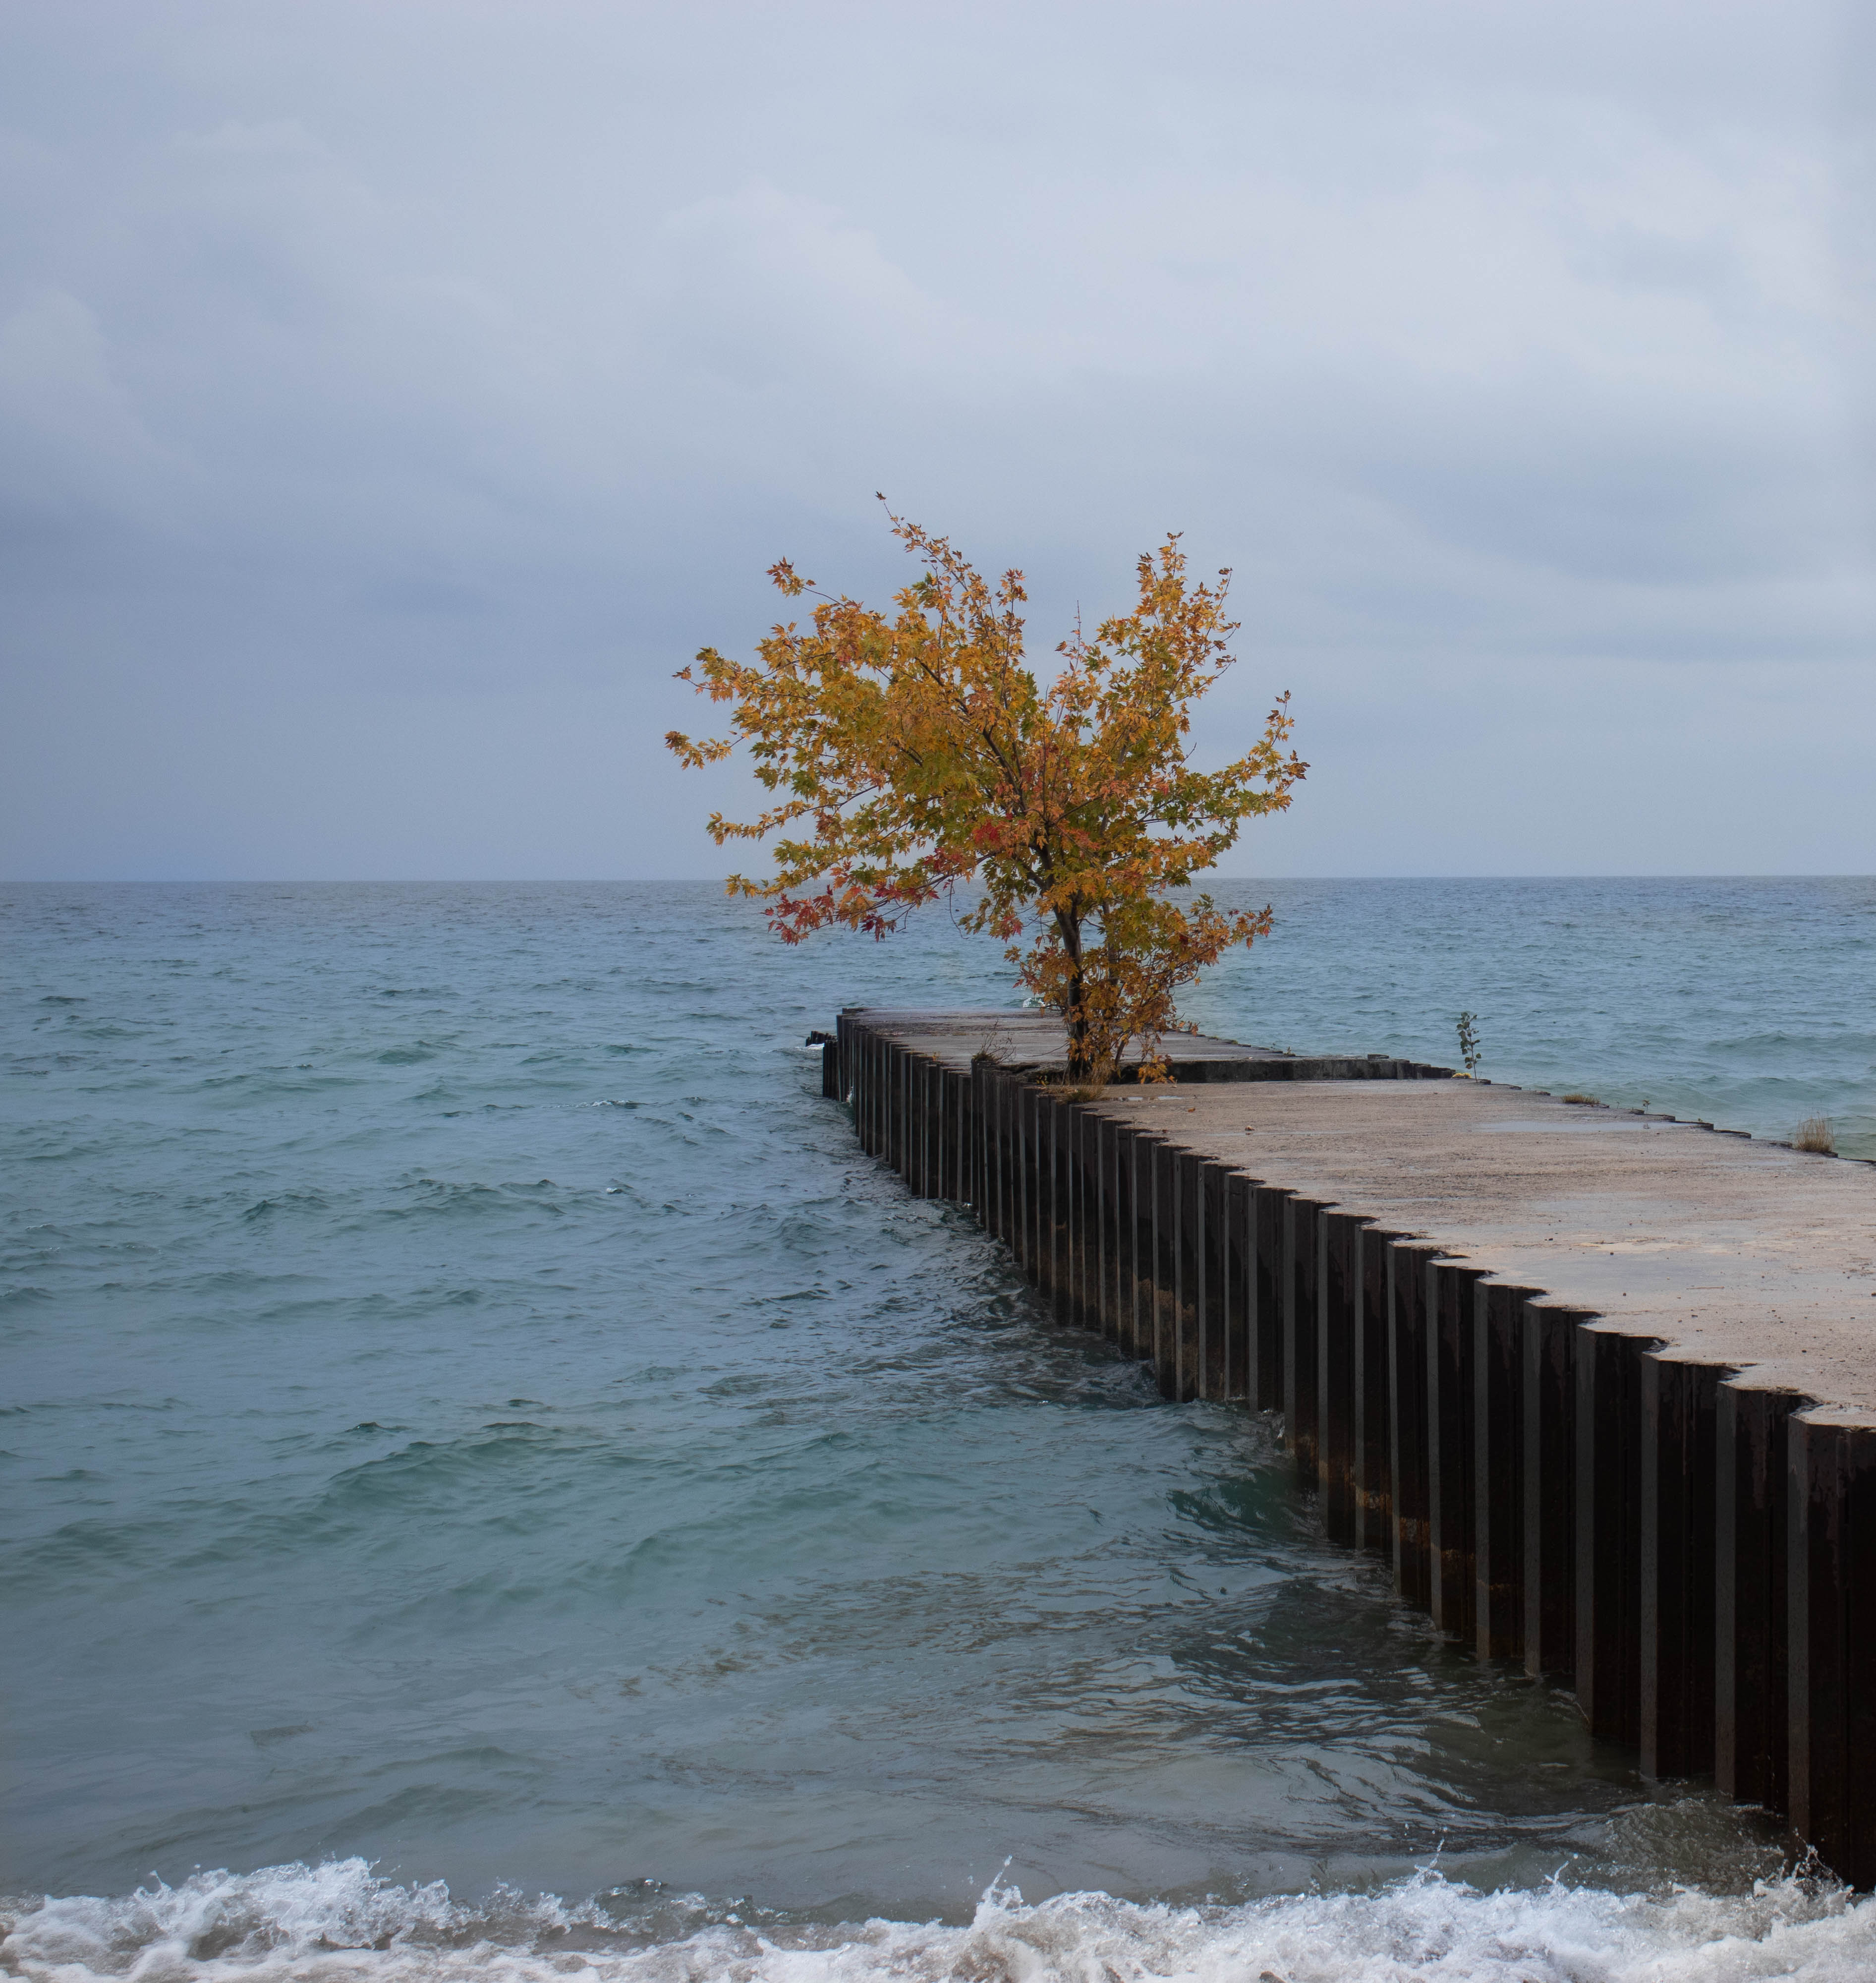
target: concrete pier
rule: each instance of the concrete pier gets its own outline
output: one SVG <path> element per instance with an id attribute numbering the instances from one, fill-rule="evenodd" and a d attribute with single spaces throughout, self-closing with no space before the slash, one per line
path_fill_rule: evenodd
<path id="1" fill-rule="evenodd" d="M 1280 1413 L 1298 1477 L 1318 1490 L 1328 1533 L 1390 1564 L 1397 1590 L 1479 1656 L 1571 1683 L 1591 1729 L 1632 1746 L 1650 1776 L 1712 1775 L 1727 1794 L 1782 1814 L 1843 1879 L 1876 1885 L 1876 1174 L 1869 1168 L 1664 1117 L 1601 1108 L 1380 1056 L 1301 1057 L 1189 1035 L 1167 1039 L 1171 1086 L 1120 1082 L 1087 1100 L 1063 1089 L 1060 1026 L 1042 1014 L 852 1010 L 823 1048 L 823 1092 L 851 1105 L 860 1140 L 920 1193 L 962 1202 L 1010 1249 L 1058 1318 L 1150 1363 L 1168 1397 L 1231 1399 Z"/>

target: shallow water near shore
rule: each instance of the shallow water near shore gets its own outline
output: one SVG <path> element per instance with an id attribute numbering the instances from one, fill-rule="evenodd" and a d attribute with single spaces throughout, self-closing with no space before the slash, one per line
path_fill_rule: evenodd
<path id="1" fill-rule="evenodd" d="M 0 891 L 0 1332 L 9 1379 L 0 1413 L 0 1657 L 6 1676 L 3 1965 L 27 1975 L 625 1975 L 1866 1976 L 1876 1972 L 1876 1912 L 1790 1870 L 1783 1833 L 1696 1784 L 1643 1784 L 1628 1757 L 1587 1740 L 1567 1697 L 1478 1665 L 1391 1600 L 1382 1569 L 1327 1546 L 1257 1415 L 1161 1401 L 1136 1367 L 1046 1323 L 999 1251 L 960 1210 L 915 1200 L 860 1154 L 803 1041 L 844 1003 L 1010 1004 L 1000 958 L 934 911 L 902 938 L 782 948 L 748 909 L 698 885 L 26 888 Z M 1876 883 L 1703 881 L 1225 884 L 1217 892 L 1277 905 L 1280 934 L 1206 985 L 1193 1017 L 1263 1044 L 1451 1057 L 1454 1014 L 1479 1012 L 1490 1074 L 1781 1134 L 1815 1113 L 1876 1155 L 1876 1027 L 1868 1005 Z"/>

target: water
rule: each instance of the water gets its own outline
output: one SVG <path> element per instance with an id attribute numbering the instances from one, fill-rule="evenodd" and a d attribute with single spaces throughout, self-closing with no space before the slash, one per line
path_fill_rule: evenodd
<path id="1" fill-rule="evenodd" d="M 906 938 L 781 949 L 746 909 L 699 887 L 33 887 L 0 892 L 0 1282 L 4 1869 L 6 1968 L 48 1978 L 828 1975 L 1651 1978 L 1876 1975 L 1876 1912 L 1789 1867 L 1784 1836 L 1696 1784 L 1649 1785 L 1583 1733 L 1569 1700 L 1443 1646 L 1370 1565 L 1325 1546 L 1256 1416 L 1160 1401 L 1136 1369 L 1048 1325 L 966 1215 L 913 1200 L 858 1153 L 802 1042 L 843 1002 L 1007 1003 L 997 952 L 930 914 Z M 1490 1072 L 1773 1132 L 1825 1113 L 1848 1149 L 1876 1128 L 1868 975 L 1876 884 L 1701 882 L 1272 884 L 1283 935 L 1205 987 L 1194 1016 L 1251 1039 L 1450 1057 L 1453 1013 L 1480 1012 Z"/>
<path id="2" fill-rule="evenodd" d="M 1399 1052 L 1457 1065 L 1457 1015 L 1478 1014 L 1487 1077 L 1564 1091 L 1585 1090 L 1619 1106 L 1641 1105 L 1784 1139 L 1808 1116 L 1824 1115 L 1844 1153 L 1876 1157 L 1876 879 L 1833 877 L 1537 881 L 1374 881 L 1268 883 L 1253 893 L 1277 906 L 1280 922 L 1268 944 L 1200 986 L 1190 1014 L 1207 1028 L 1292 1048 Z"/>

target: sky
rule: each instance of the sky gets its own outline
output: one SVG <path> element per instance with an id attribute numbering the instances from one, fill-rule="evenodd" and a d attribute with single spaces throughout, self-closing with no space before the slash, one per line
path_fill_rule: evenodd
<path id="1" fill-rule="evenodd" d="M 879 603 L 916 573 L 884 528 L 876 491 L 993 570 L 1026 573 L 1033 650 L 1046 658 L 1074 616 L 1126 605 L 1135 556 L 1178 530 L 1197 568 L 1232 567 L 1239 660 L 1194 726 L 1201 758 L 1235 755 L 1287 687 L 1310 773 L 1287 816 L 1249 824 L 1231 875 L 1876 872 L 1876 134 L 1870 10 L 1796 0 L 1358 0 L 789 5 L 391 0 L 0 0 L 0 879 L 709 877 L 727 869 L 703 821 L 749 801 L 746 772 L 681 771 L 659 740 L 702 716 L 673 673 L 706 643 L 746 654 L 780 608 L 763 573 L 783 554 L 824 587 Z"/>

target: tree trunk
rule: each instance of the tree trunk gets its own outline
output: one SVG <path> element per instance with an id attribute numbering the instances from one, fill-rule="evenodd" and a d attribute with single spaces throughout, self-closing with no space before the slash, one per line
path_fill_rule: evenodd
<path id="1" fill-rule="evenodd" d="M 1084 990 L 1083 975 L 1078 968 L 1070 979 L 1067 1075 L 1070 1086 L 1087 1085 L 1093 1082 L 1096 1072 L 1090 1057 L 1088 1042 L 1090 1031 L 1083 1002 Z"/>
<path id="2" fill-rule="evenodd" d="M 1067 1081 L 1070 1086 L 1090 1085 L 1096 1076 L 1089 1045 L 1090 1028 L 1085 1007 L 1085 987 L 1082 963 L 1081 921 L 1080 917 L 1058 909 L 1056 915 L 1057 928 L 1071 965 L 1063 1014 L 1067 1034 Z"/>

